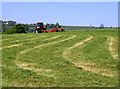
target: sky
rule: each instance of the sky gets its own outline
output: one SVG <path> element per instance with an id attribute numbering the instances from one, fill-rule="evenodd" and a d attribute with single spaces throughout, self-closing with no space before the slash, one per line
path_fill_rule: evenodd
<path id="1" fill-rule="evenodd" d="M 83 26 L 90 25 L 95 26 L 99 26 L 102 24 L 104 24 L 104 26 L 118 26 L 118 3 L 116 2 L 2 2 L 2 20 L 8 21 L 6 20 L 11 20 L 15 21 L 19 23 L 31 23 L 44 22 L 45 24 L 48 23 L 55 23 L 57 22 L 62 25 Z"/>
<path id="2" fill-rule="evenodd" d="M 3 2 L 119 2 L 120 0 L 0 0 Z"/>

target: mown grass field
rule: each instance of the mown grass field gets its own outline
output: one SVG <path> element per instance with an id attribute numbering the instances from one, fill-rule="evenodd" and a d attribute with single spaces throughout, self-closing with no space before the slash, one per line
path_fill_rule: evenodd
<path id="1" fill-rule="evenodd" d="M 73 87 L 117 87 L 118 83 L 118 76 L 117 72 L 118 64 L 118 51 L 117 53 L 118 45 L 118 33 L 117 29 L 111 29 L 107 30 L 103 29 L 104 30 L 92 30 L 70 31 L 54 33 L 49 33 L 35 34 L 31 33 L 25 34 L 11 34 L 13 35 L 3 34 L 2 37 L 2 49 L 1 47 L 2 53 L 2 86 L 19 87 Z"/>

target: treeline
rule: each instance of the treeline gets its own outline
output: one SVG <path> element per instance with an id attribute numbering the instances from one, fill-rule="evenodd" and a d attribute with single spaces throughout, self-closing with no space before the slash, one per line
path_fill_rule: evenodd
<path id="1" fill-rule="evenodd" d="M 16 33 L 26 33 L 29 29 L 29 25 L 27 24 L 19 24 L 18 22 L 18 25 L 16 21 L 4 21 L 0 20 L 0 22 L 2 29 L 1 27 L 0 32 L 5 33 L 11 33 L 9 34 Z"/>
<path id="2" fill-rule="evenodd" d="M 47 29 L 52 28 L 56 28 L 60 27 L 59 23 L 54 24 L 50 23 L 52 24 L 47 23 L 46 26 L 46 28 L 49 28 Z"/>
<path id="3" fill-rule="evenodd" d="M 29 33 L 33 32 L 36 28 L 36 23 L 30 24 L 26 24 L 18 23 L 15 21 L 10 20 L 12 21 L 4 21 L 0 20 L 0 32 L 5 33 L 11 33 L 9 34 L 16 33 Z M 47 30 L 54 28 L 61 27 L 65 30 L 80 30 L 89 29 L 87 30 L 93 29 L 97 29 L 112 28 L 118 28 L 116 27 L 107 27 L 103 25 L 105 24 L 100 24 L 100 26 L 99 27 L 91 26 L 93 25 L 87 26 L 62 26 L 58 24 L 60 23 L 54 23 L 56 24 L 50 23 L 45 23 L 47 24 L 43 24 L 45 25 Z"/>
<path id="4" fill-rule="evenodd" d="M 1 27 L 0 32 L 5 33 L 11 33 L 9 34 L 18 33 L 28 33 L 33 32 L 36 27 L 36 23 L 32 24 L 24 24 L 18 23 L 15 21 L 4 21 L 0 20 L 0 23 Z M 51 24 L 48 23 L 44 25 L 47 27 L 45 28 L 49 29 L 53 28 L 60 27 L 59 23 L 54 24 L 50 23 Z"/>

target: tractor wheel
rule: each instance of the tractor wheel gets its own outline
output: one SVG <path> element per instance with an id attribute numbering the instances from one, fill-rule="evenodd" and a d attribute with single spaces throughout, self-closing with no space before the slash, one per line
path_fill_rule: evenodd
<path id="1" fill-rule="evenodd" d="M 59 32 L 57 29 L 56 32 Z"/>
<path id="2" fill-rule="evenodd" d="M 38 33 L 37 29 L 36 32 L 37 33 Z"/>

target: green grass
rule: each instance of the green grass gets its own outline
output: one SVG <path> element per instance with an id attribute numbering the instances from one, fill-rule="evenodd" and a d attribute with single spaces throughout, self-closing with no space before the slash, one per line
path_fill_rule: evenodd
<path id="1" fill-rule="evenodd" d="M 117 39 L 118 33 L 116 29 L 104 30 L 106 29 L 102 30 L 82 30 L 78 31 L 78 30 L 62 32 L 60 33 L 49 33 L 35 34 L 31 33 L 25 34 L 14 34 L 10 35 L 3 34 L 2 37 L 3 38 L 2 43 L 2 74 L 3 86 L 7 86 L 14 87 L 14 86 L 21 87 L 33 87 L 31 86 L 38 87 L 51 87 L 55 86 L 59 87 L 65 87 L 69 86 L 74 87 L 74 86 L 83 87 L 117 87 L 118 83 L 117 70 L 117 59 L 114 59 L 110 53 L 107 41 L 108 37 L 112 37 L 116 39 Z M 69 50 L 67 56 L 64 55 L 64 52 L 71 47 L 89 37 L 93 35 L 93 39 L 86 43 L 82 45 L 80 45 Z M 101 72 L 93 72 L 96 70 L 106 70 L 108 72 L 106 74 L 110 72 L 111 73 L 112 72 L 114 76 L 110 76 L 104 75 L 103 76 Z M 82 67 L 75 66 L 75 63 L 81 63 L 86 67 Z M 21 42 L 22 44 L 18 46 L 9 47 L 7 46 L 18 44 L 20 44 Z M 117 45 L 113 44 L 113 48 L 117 50 Z M 60 37 L 51 39 L 48 39 L 57 36 L 60 35 Z M 84 64 L 87 63 L 90 65 L 88 67 Z M 90 70 L 85 70 L 85 68 L 90 68 Z M 91 63 L 94 63 L 94 66 L 92 67 Z M 66 39 L 68 38 L 72 38 L 70 40 Z M 72 37 L 75 35 L 77 37 Z M 40 36 L 45 36 L 43 37 Z M 32 38 L 37 38 L 35 39 Z M 39 46 L 42 45 L 41 47 Z"/>

